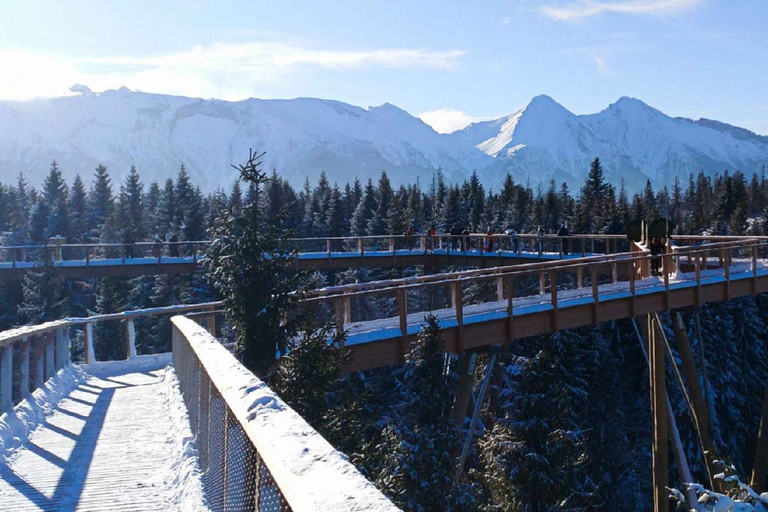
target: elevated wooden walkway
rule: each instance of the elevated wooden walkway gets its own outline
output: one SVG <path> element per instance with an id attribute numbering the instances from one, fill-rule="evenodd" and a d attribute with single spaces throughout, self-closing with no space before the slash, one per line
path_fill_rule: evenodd
<path id="1" fill-rule="evenodd" d="M 179 455 L 167 437 L 174 433 L 165 428 L 173 421 L 169 394 L 179 392 L 164 381 L 170 356 L 146 356 L 137 360 L 83 366 L 84 378 L 68 395 L 57 403 L 54 410 L 11 457 L 6 466 L 0 465 L 0 509 L 7 511 L 140 511 L 176 509 L 177 497 L 169 482 L 179 468 L 172 467 Z M 204 504 L 202 499 L 198 505 L 202 511 Z"/>

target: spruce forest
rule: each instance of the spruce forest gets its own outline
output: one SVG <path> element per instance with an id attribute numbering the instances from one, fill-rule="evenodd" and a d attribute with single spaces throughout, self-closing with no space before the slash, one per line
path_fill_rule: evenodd
<path id="1" fill-rule="evenodd" d="M 467 434 L 451 417 L 459 370 L 456 358 L 445 358 L 437 319 L 431 316 L 404 365 L 344 374 L 347 351 L 327 342 L 330 333 L 319 311 L 316 318 L 302 317 L 304 338 L 288 355 L 269 365 L 249 364 L 247 349 L 240 357 L 400 507 L 406 510 L 652 510 L 651 441 L 648 365 L 630 319 L 515 341 L 499 360 L 502 378 L 494 382 L 458 483 L 453 485 L 457 454 Z M 667 219 L 673 234 L 768 235 L 768 183 L 764 175 L 691 173 L 688 180 L 656 191 L 650 184 L 634 195 L 605 181 L 599 159 L 595 159 L 580 191 L 551 181 L 549 188 L 532 190 L 508 175 L 500 190 L 485 190 L 474 173 L 465 183 L 447 183 L 439 171 L 424 181 L 394 189 L 384 171 L 377 182 L 331 183 L 325 175 L 297 190 L 274 171 L 260 180 L 236 182 L 231 189 L 204 193 L 182 168 L 164 183 L 145 183 L 134 167 L 123 183 L 113 183 L 105 166 L 66 183 L 54 161 L 40 189 L 30 186 L 21 173 L 15 183 L 0 184 L 0 229 L 3 245 L 42 244 L 57 235 L 71 243 L 167 240 L 174 235 L 181 241 L 209 240 L 219 235 L 224 214 L 253 211 L 272 222 L 281 236 L 303 237 L 402 234 L 410 224 L 421 234 L 431 227 L 446 233 L 456 224 L 474 231 L 533 233 L 539 227 L 551 234 L 566 222 L 572 233 L 625 234 L 642 220 Z M 699 366 L 706 366 L 705 391 L 712 415 L 715 448 L 727 471 L 746 481 L 751 469 L 768 367 L 768 298 L 761 295 L 701 306 L 699 330 L 691 313 L 682 314 Z M 0 283 L 0 329 L 70 316 L 81 316 L 226 298 L 228 291 L 206 274 L 216 270 L 210 265 L 188 275 L 64 280 L 49 266 L 17 282 Z M 386 279 L 454 270 L 411 267 L 325 271 L 297 277 L 300 286 L 321 286 Z M 695 481 L 706 485 L 708 478 L 700 445 L 682 393 L 670 384 L 670 400 Z M 357 318 L 395 309 L 391 301 L 371 298 L 355 300 Z M 664 313 L 665 332 L 675 348 L 672 319 Z M 672 460 L 671 486 L 682 488 Z M 476 382 L 481 382 L 486 364 L 477 364 Z M 238 322 L 224 334 L 238 339 Z M 668 381 L 675 379 L 668 366 Z"/>

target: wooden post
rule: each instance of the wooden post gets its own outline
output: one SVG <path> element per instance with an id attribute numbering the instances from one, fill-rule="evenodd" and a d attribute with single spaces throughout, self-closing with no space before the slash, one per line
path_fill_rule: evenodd
<path id="1" fill-rule="evenodd" d="M 752 294 L 757 295 L 757 247 L 755 244 L 751 249 L 751 256 L 752 286 Z"/>
<path id="2" fill-rule="evenodd" d="M 669 300 L 669 294 L 670 290 L 669 285 L 669 280 L 668 263 L 670 256 L 667 252 L 663 256 L 663 278 L 665 290 L 664 299 L 664 307 L 667 311 L 670 307 Z"/>
<path id="3" fill-rule="evenodd" d="M 546 275 L 544 271 L 545 270 L 540 270 L 539 273 L 539 295 L 541 295 L 545 294 L 546 284 Z"/>
<path id="4" fill-rule="evenodd" d="M 496 293 L 497 301 L 503 301 L 504 299 L 504 280 L 502 277 L 498 277 L 495 279 L 496 285 Z"/>
<path id="5" fill-rule="evenodd" d="M 636 288 L 635 284 L 636 276 L 636 260 L 632 259 L 628 265 L 629 283 L 629 287 L 631 295 L 630 310 L 631 315 L 633 318 L 636 317 Z"/>
<path id="6" fill-rule="evenodd" d="M 583 266 L 579 266 L 577 269 L 577 281 L 576 285 L 577 289 L 581 289 L 583 286 Z"/>
<path id="7" fill-rule="evenodd" d="M 765 488 L 766 470 L 768 463 L 768 387 L 767 385 L 762 408 L 762 412 L 760 421 L 753 466 L 752 471 L 750 484 L 753 490 L 759 494 L 763 492 Z"/>
<path id="8" fill-rule="evenodd" d="M 724 269 L 725 281 L 724 285 L 725 289 L 725 300 L 730 300 L 730 261 L 730 249 L 724 250 L 720 254 L 724 253 L 724 257 L 720 257 L 724 262 Z"/>
<path id="9" fill-rule="evenodd" d="M 13 407 L 13 347 L 13 343 L 0 348 L 0 415 L 9 410 Z"/>
<path id="10" fill-rule="evenodd" d="M 62 369 L 70 364 L 70 349 L 69 328 L 67 327 L 56 330 L 56 370 Z"/>
<path id="11" fill-rule="evenodd" d="M 330 239 L 326 239 L 326 246 L 328 265 L 329 270 L 331 267 L 332 256 L 331 251 L 331 241 Z"/>
<path id="12" fill-rule="evenodd" d="M 553 309 L 552 319 L 553 321 L 553 328 L 554 332 L 559 331 L 558 307 L 557 290 L 557 271 L 551 270 L 549 273 L 550 280 L 551 298 Z"/>
<path id="13" fill-rule="evenodd" d="M 344 313 L 344 324 L 352 323 L 351 299 L 348 295 L 344 295 L 343 301 Z"/>
<path id="14" fill-rule="evenodd" d="M 586 239 L 582 238 L 581 241 L 581 256 L 584 257 L 585 257 L 586 253 Z"/>
<path id="15" fill-rule="evenodd" d="M 364 239 L 362 238 L 358 238 L 358 250 L 362 259 L 364 256 Z"/>
<path id="16" fill-rule="evenodd" d="M 461 353 L 464 351 L 463 340 L 463 292 L 460 283 L 452 283 L 451 286 L 452 290 L 453 302 L 458 328 L 458 343 L 457 352 Z"/>
<path id="17" fill-rule="evenodd" d="M 654 500 L 654 512 L 669 512 L 668 483 L 668 444 L 665 376 L 665 360 L 664 348 L 659 335 L 652 315 L 647 315 L 648 319 L 649 347 L 649 365 L 651 396 L 653 436 L 652 453 Z"/>
<path id="18" fill-rule="evenodd" d="M 696 252 L 695 257 L 695 277 L 696 281 L 695 296 L 695 304 L 697 308 L 701 306 L 701 274 L 700 263 L 702 254 L 700 252 Z"/>
<path id="19" fill-rule="evenodd" d="M 27 338 L 23 338 L 19 347 L 20 351 L 19 358 L 19 372 L 18 385 L 19 392 L 18 401 L 28 396 L 30 392 L 30 344 Z"/>
<path id="20" fill-rule="evenodd" d="M 597 279 L 596 266 L 597 265 L 593 264 L 590 267 L 591 279 L 592 295 L 593 299 L 592 316 L 592 321 L 593 325 L 597 325 L 599 320 L 598 316 L 599 296 L 598 283 Z"/>
<path id="21" fill-rule="evenodd" d="M 611 283 L 614 284 L 618 282 L 618 273 L 617 262 L 614 260 L 611 264 Z"/>
<path id="22" fill-rule="evenodd" d="M 45 348 L 47 335 L 45 334 L 41 336 L 33 338 L 30 344 L 31 355 L 30 364 L 30 373 L 31 377 L 30 382 L 30 392 L 40 388 L 44 385 L 45 379 Z"/>
<path id="23" fill-rule="evenodd" d="M 507 296 L 507 312 L 508 316 L 507 325 L 507 342 L 512 342 L 514 339 L 514 323 L 513 300 L 514 294 L 513 289 L 512 280 L 511 276 L 505 276 L 505 284 Z"/>
<path id="24" fill-rule="evenodd" d="M 53 336 L 55 337 L 51 338 L 47 334 L 44 343 L 44 382 L 53 377 L 56 373 L 55 360 L 56 334 L 54 331 Z"/>
<path id="25" fill-rule="evenodd" d="M 452 417 L 461 424 L 465 420 L 468 405 L 471 397 L 474 377 L 474 371 L 477 354 L 475 353 L 471 354 L 464 352 L 459 355 L 460 363 L 460 372 L 457 396 L 452 413 Z"/>
<path id="26" fill-rule="evenodd" d="M 209 332 L 213 338 L 217 336 L 216 330 L 217 330 L 216 320 L 215 307 L 211 307 L 210 312 L 206 319 L 207 321 L 207 327 Z"/>
<path id="27" fill-rule="evenodd" d="M 337 335 L 344 331 L 344 303 L 343 298 L 340 296 L 335 298 L 333 302 L 334 308 L 334 322 Z"/>
<path id="28" fill-rule="evenodd" d="M 401 332 L 401 340 L 400 355 L 401 361 L 405 362 L 405 355 L 407 351 L 407 345 L 406 347 L 408 333 L 407 310 L 407 295 L 405 289 L 397 289 L 397 304 L 399 320 L 399 324 Z"/>
<path id="29" fill-rule="evenodd" d="M 710 481 L 710 486 L 714 490 L 716 484 L 713 477 L 718 471 L 714 463 L 712 433 L 709 428 L 710 422 L 707 406 L 700 386 L 695 361 L 691 352 L 690 343 L 681 313 L 675 311 L 672 315 L 672 324 L 682 365 L 683 374 L 694 415 L 693 421 L 698 432 Z"/>
<path id="30" fill-rule="evenodd" d="M 127 359 L 130 359 L 136 357 L 136 334 L 134 320 L 133 318 L 128 318 L 125 320 L 126 334 L 127 345 L 126 348 L 126 355 Z"/>
<path id="31" fill-rule="evenodd" d="M 87 364 L 96 362 L 96 361 L 93 343 L 94 342 L 93 323 L 86 323 L 84 331 L 85 335 L 85 344 L 84 351 L 85 363 Z"/>

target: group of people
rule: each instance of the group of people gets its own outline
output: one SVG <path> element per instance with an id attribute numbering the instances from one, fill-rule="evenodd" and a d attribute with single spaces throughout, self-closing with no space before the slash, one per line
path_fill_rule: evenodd
<path id="1" fill-rule="evenodd" d="M 461 226 L 458 224 L 453 224 L 449 232 L 451 236 L 450 243 L 451 250 L 458 250 L 462 251 L 471 250 L 474 245 L 469 229 L 465 226 Z M 501 242 L 499 239 L 498 246 L 495 241 L 496 235 L 490 227 L 488 227 L 483 245 L 483 250 L 487 252 L 491 252 L 497 247 L 501 250 Z M 415 229 L 413 223 L 409 223 L 404 235 L 405 244 L 407 248 L 413 249 L 415 242 Z M 510 226 L 504 233 L 510 240 L 511 247 L 513 252 L 519 251 L 519 238 L 517 233 L 514 228 Z M 434 243 L 437 233 L 436 228 L 433 224 L 427 231 L 427 247 L 430 251 L 434 249 Z M 562 237 L 572 236 L 566 224 L 562 224 L 557 232 L 557 236 Z M 544 232 L 539 225 L 536 234 L 538 238 L 544 238 Z M 569 248 L 563 241 L 562 248 L 563 254 L 569 254 Z M 543 243 L 539 240 L 539 249 Z"/>
<path id="2" fill-rule="evenodd" d="M 166 241 L 164 236 L 160 235 L 156 235 L 152 246 L 152 257 L 158 258 L 162 257 L 164 245 L 168 244 L 168 255 L 171 257 L 179 257 L 180 253 L 179 248 L 179 236 L 173 232 Z M 125 258 L 130 259 L 134 258 L 135 252 L 135 241 L 131 230 L 126 229 L 123 233 L 123 245 Z"/>

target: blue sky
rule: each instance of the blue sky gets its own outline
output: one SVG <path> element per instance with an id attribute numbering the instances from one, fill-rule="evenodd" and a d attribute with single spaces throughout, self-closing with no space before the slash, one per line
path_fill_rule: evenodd
<path id="1" fill-rule="evenodd" d="M 472 120 L 499 117 L 521 109 L 534 96 L 546 93 L 576 114 L 598 112 L 623 95 L 636 97 L 672 116 L 714 118 L 768 135 L 767 2 L 759 0 L 634 0 L 378 1 L 355 2 L 243 1 L 34 1 L 0 1 L 0 99 L 14 99 L 65 94 L 73 83 L 82 83 L 97 91 L 124 86 L 141 91 L 225 99 L 317 97 L 334 99 L 365 107 L 390 102 L 424 119 L 441 131 L 459 128 Z"/>

